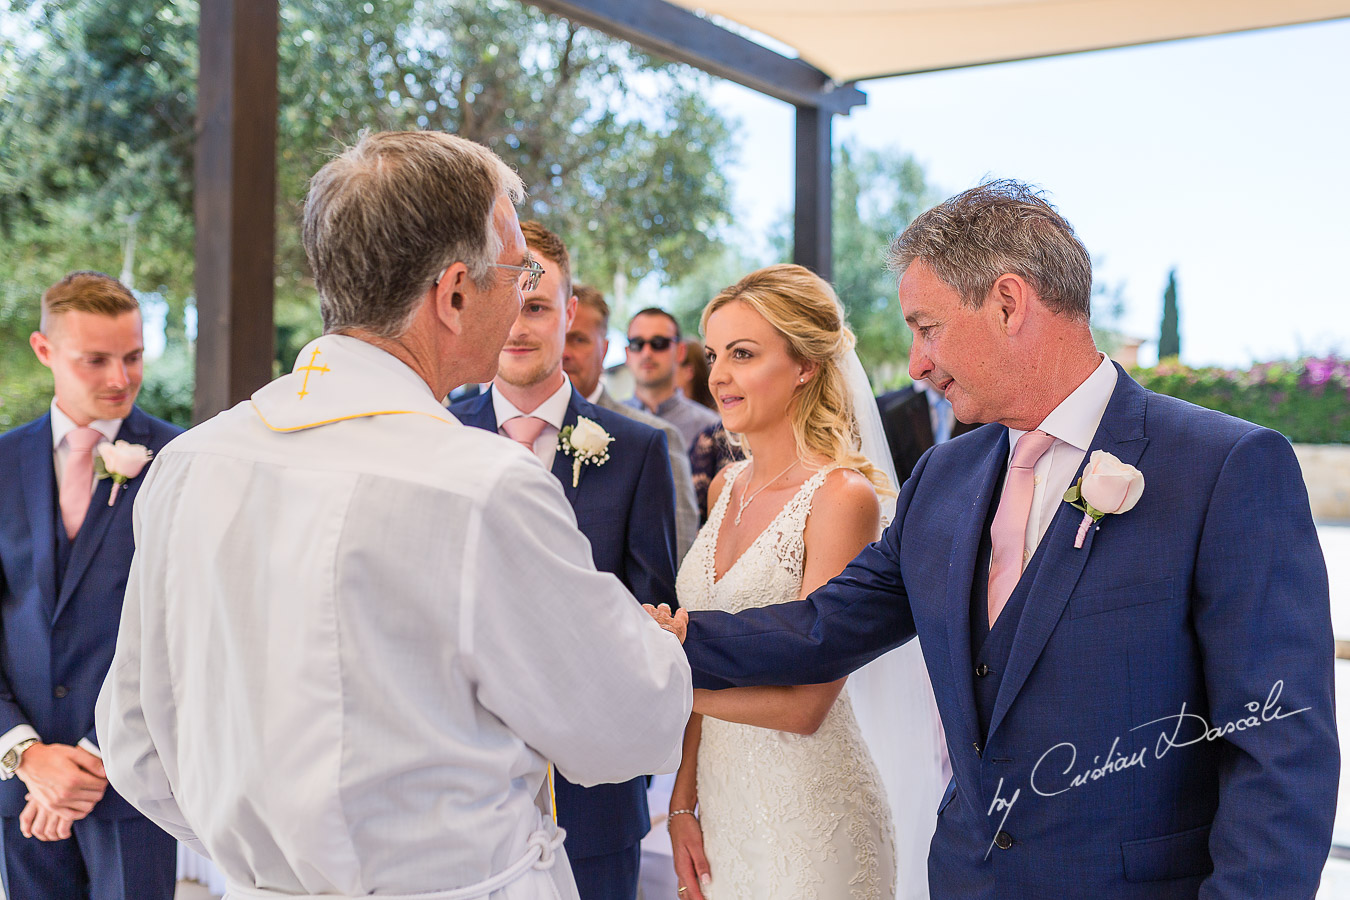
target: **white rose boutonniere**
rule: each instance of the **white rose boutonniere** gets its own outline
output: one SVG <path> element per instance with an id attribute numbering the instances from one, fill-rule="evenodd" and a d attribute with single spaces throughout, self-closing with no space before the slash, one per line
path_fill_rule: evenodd
<path id="1" fill-rule="evenodd" d="M 120 440 L 114 443 L 104 442 L 99 444 L 96 451 L 95 472 L 98 479 L 111 478 L 113 482 L 108 504 L 111 508 L 115 503 L 121 486 L 131 479 L 139 476 L 152 457 L 152 452 L 145 446 Z"/>
<path id="2" fill-rule="evenodd" d="M 573 488 L 578 486 L 582 464 L 602 465 L 609 460 L 608 446 L 615 439 L 596 422 L 586 417 L 579 417 L 576 425 L 563 427 L 559 433 L 558 449 L 566 455 L 573 457 Z"/>
<path id="3" fill-rule="evenodd" d="M 1081 478 L 1065 492 L 1064 500 L 1074 507 L 1085 512 L 1075 539 L 1075 548 L 1082 548 L 1088 530 L 1094 522 L 1109 514 L 1119 514 L 1127 512 L 1135 506 L 1143 492 L 1145 485 L 1143 473 L 1133 466 L 1125 464 L 1109 452 L 1098 450 L 1093 452 Z"/>

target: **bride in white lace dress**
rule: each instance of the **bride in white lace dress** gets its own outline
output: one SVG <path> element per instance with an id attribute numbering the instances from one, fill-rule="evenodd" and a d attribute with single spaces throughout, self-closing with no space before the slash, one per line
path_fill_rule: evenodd
<path id="1" fill-rule="evenodd" d="M 711 366 L 710 385 L 728 431 L 738 436 L 749 458 L 723 470 L 710 486 L 710 516 L 679 571 L 677 587 L 680 604 L 688 609 L 738 610 L 799 599 L 838 573 L 881 530 L 878 491 L 891 494 L 887 480 L 858 450 L 857 428 L 840 362 L 854 345 L 838 300 L 826 282 L 798 266 L 775 266 L 752 274 L 714 298 L 703 314 L 703 327 Z M 885 788 L 861 735 L 843 680 L 825 685 L 698 691 L 672 796 L 669 822 L 681 900 L 750 900 L 754 898 L 818 898 L 822 900 L 878 900 L 895 897 L 895 838 Z"/>

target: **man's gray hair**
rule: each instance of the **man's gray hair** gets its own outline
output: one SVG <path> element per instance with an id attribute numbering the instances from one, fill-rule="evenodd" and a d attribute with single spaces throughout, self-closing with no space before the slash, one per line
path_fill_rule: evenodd
<path id="1" fill-rule="evenodd" d="M 1084 321 L 1089 320 L 1092 277 L 1090 256 L 1070 225 L 1035 189 L 1015 180 L 997 180 L 975 187 L 951 198 L 917 217 L 892 244 L 888 256 L 888 267 L 899 280 L 914 261 L 920 260 L 942 281 L 958 292 L 965 307 L 979 309 L 999 276 L 1014 273 L 1029 282 L 1052 313 Z"/>
<path id="2" fill-rule="evenodd" d="M 303 217 L 303 244 L 317 284 L 325 333 L 346 328 L 359 328 L 384 338 L 395 338 L 407 331 L 421 298 L 444 269 L 456 262 L 463 262 L 477 287 L 486 288 L 503 245 L 492 220 L 496 200 L 504 191 L 516 204 L 525 196 L 522 180 L 495 153 L 478 144 L 444 132 L 364 132 L 354 145 L 326 164 L 311 180 Z"/>

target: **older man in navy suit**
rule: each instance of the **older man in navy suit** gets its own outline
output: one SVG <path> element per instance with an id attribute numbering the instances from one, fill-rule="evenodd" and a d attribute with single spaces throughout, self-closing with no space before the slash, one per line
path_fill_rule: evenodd
<path id="1" fill-rule="evenodd" d="M 0 839 L 3 843 L 3 876 L 9 900 L 170 900 L 174 891 L 175 842 L 108 787 L 94 730 L 94 704 L 113 655 L 125 586 L 133 553 L 132 508 L 145 459 L 182 430 L 143 413 L 133 405 L 142 381 L 142 325 L 137 300 L 121 283 L 99 272 L 74 272 L 43 294 L 40 330 L 30 337 L 35 354 L 53 372 L 55 395 L 49 414 L 0 436 L 0 470 L 12 484 L 0 493 L 0 780 Z M 115 456 L 106 448 L 114 441 L 136 446 Z"/>
<path id="2" fill-rule="evenodd" d="M 900 493 L 893 525 L 837 577 L 802 601 L 738 614 L 694 613 L 686 646 L 697 686 L 829 682 L 918 633 L 945 727 L 954 776 L 941 803 L 928 864 L 932 897 L 992 900 L 1314 897 L 1329 848 L 1339 773 L 1327 576 L 1300 471 L 1288 440 L 1271 430 L 1151 393 L 1095 349 L 1089 327 L 1090 260 L 1068 223 L 1036 193 L 1015 182 L 996 182 L 967 191 L 918 217 L 891 248 L 902 310 L 915 336 L 909 372 L 942 390 L 963 422 L 994 422 L 926 452 Z"/>
<path id="3" fill-rule="evenodd" d="M 574 511 L 578 526 L 590 542 L 595 568 L 616 575 L 640 601 L 675 606 L 675 493 L 665 437 L 660 431 L 586 401 L 571 385 L 561 367 L 566 334 L 578 304 L 572 290 L 569 255 L 562 240 L 535 221 L 520 224 L 528 246 L 546 271 L 532 289 L 524 292 L 520 314 L 501 353 L 498 374 L 489 392 L 453 405 L 451 411 L 465 424 L 498 432 L 525 445 L 554 473 Z M 650 828 L 644 778 L 583 788 L 556 777 L 557 822 L 568 832 L 565 844 L 581 900 L 633 900 L 637 891 L 640 841 Z M 559 439 L 563 429 L 574 429 L 587 419 L 610 437 L 604 462 Z M 583 429 L 569 434 L 600 433 L 583 423 Z"/>

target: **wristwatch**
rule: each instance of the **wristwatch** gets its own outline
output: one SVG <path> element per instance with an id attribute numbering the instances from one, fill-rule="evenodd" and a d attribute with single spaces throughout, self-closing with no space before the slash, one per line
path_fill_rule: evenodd
<path id="1" fill-rule="evenodd" d="M 21 763 L 23 753 L 30 747 L 40 741 L 35 738 L 29 738 L 19 742 L 0 757 L 0 778 L 7 779 L 14 776 Z"/>

